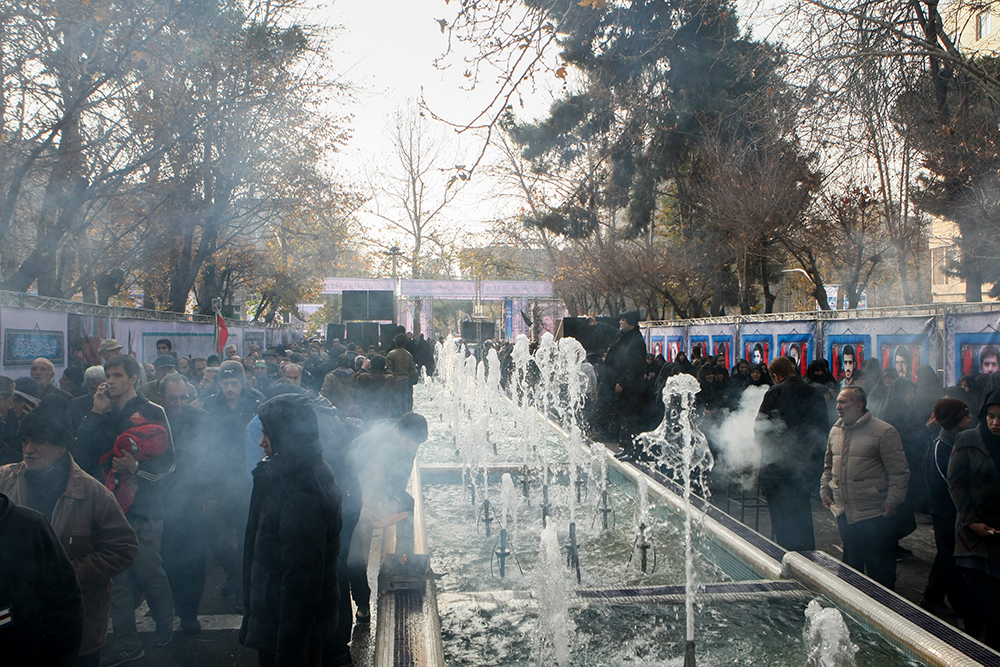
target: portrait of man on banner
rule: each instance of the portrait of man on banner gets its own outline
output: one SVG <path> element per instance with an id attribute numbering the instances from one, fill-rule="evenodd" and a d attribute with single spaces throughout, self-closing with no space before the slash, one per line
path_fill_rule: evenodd
<path id="1" fill-rule="evenodd" d="M 677 356 L 683 347 L 683 336 L 666 336 L 666 347 L 665 358 L 668 363 L 676 361 Z"/>
<path id="2" fill-rule="evenodd" d="M 856 383 L 860 375 L 859 371 L 864 361 L 867 357 L 869 342 L 869 336 L 847 335 L 835 335 L 829 337 L 829 360 L 835 379 L 845 386 L 849 386 Z"/>
<path id="3" fill-rule="evenodd" d="M 763 334 L 742 335 L 743 357 L 752 365 L 768 364 L 771 359 L 772 336 Z"/>
<path id="4" fill-rule="evenodd" d="M 727 370 L 733 367 L 733 360 L 731 357 L 731 336 L 717 336 L 713 338 L 713 355 L 723 355 L 724 359 L 724 365 Z"/>
<path id="5" fill-rule="evenodd" d="M 966 375 L 992 375 L 1000 371 L 1000 332 L 991 332 L 987 333 L 967 334 L 956 334 L 955 338 L 957 350 L 957 378 Z"/>
<path id="6" fill-rule="evenodd" d="M 900 377 L 916 382 L 916 370 L 923 362 L 923 345 L 919 342 L 895 343 L 884 341 L 880 336 L 879 343 L 880 360 L 882 368 L 894 368 Z"/>
<path id="7" fill-rule="evenodd" d="M 664 343 L 665 339 L 664 336 L 651 336 L 651 347 L 650 351 L 654 356 L 663 354 L 664 350 Z"/>
<path id="8" fill-rule="evenodd" d="M 780 355 L 789 357 L 794 363 L 801 377 L 806 377 L 806 370 L 810 361 L 811 347 L 811 336 L 798 334 L 791 335 L 779 335 L 778 339 Z"/>

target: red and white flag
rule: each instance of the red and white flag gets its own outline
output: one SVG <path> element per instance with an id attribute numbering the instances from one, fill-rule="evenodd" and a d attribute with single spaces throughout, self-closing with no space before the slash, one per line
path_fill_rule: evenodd
<path id="1" fill-rule="evenodd" d="M 216 312 L 215 332 L 216 344 L 216 352 L 221 355 L 223 352 L 229 335 L 227 326 L 220 312 Z"/>

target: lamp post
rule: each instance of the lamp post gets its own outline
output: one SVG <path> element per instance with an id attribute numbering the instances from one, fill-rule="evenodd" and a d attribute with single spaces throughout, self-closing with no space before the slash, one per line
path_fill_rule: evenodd
<path id="1" fill-rule="evenodd" d="M 398 263 L 398 258 L 403 254 L 398 246 L 393 245 L 387 252 L 391 259 L 391 271 L 394 284 L 394 288 L 393 292 L 394 296 L 393 310 L 394 314 L 394 322 L 398 322 L 399 319 L 398 314 L 398 279 L 397 275 Z"/>

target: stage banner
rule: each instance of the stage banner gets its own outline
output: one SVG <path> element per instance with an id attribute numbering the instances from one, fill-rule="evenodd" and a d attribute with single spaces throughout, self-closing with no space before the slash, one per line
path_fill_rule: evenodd
<path id="1" fill-rule="evenodd" d="M 713 325 L 697 325 L 687 327 L 687 343 L 689 359 L 694 359 L 694 349 L 699 349 L 702 357 L 718 355 L 723 355 L 727 370 L 732 367 L 736 355 L 735 344 L 737 326 L 733 324 L 715 324 Z"/>
<path id="2" fill-rule="evenodd" d="M 945 386 L 954 386 L 962 376 L 984 374 L 991 375 L 1000 371 L 1000 312 L 995 312 L 946 315 L 944 325 L 945 369 Z"/>
<path id="3" fill-rule="evenodd" d="M 816 358 L 817 343 L 816 336 L 817 329 L 814 321 L 788 321 L 784 322 L 767 322 L 740 324 L 739 329 L 739 358 L 745 359 L 751 364 L 769 364 L 771 360 L 779 356 L 788 356 L 795 362 L 801 376 L 805 377 L 808 364 Z"/>
<path id="4" fill-rule="evenodd" d="M 680 351 L 686 350 L 686 328 L 681 326 L 655 326 L 646 328 L 647 350 L 654 354 L 662 354 L 668 363 L 676 361 L 677 355 Z"/>
<path id="5" fill-rule="evenodd" d="M 4 374 L 13 378 L 29 375 L 30 366 L 34 359 L 42 357 L 50 360 L 57 369 L 65 367 L 67 356 L 67 314 L 63 312 L 13 307 L 3 307 L 0 311 L 0 323 L 3 329 L 3 354 L 2 363 Z M 57 378 L 62 374 L 57 370 Z"/>
<path id="6" fill-rule="evenodd" d="M 214 323 L 173 322 L 140 320 L 121 318 L 114 321 L 115 338 L 123 345 L 124 352 L 132 355 L 141 363 L 153 363 L 157 356 L 156 341 L 160 339 L 171 340 L 172 350 L 175 356 L 206 357 L 216 353 Z"/>
<path id="7" fill-rule="evenodd" d="M 112 318 L 92 315 L 69 313 L 67 317 L 67 348 L 69 360 L 80 362 L 85 368 L 94 365 L 103 365 L 104 361 L 97 352 L 100 342 L 105 339 L 112 337 L 113 325 Z"/>
<path id="8" fill-rule="evenodd" d="M 504 301 L 503 311 L 504 313 L 504 324 L 505 340 L 509 341 L 513 340 L 514 330 L 514 310 L 513 299 L 507 297 Z"/>
<path id="9" fill-rule="evenodd" d="M 933 317 L 897 317 L 828 321 L 823 324 L 824 339 L 831 370 L 838 381 L 853 376 L 856 369 L 860 369 L 867 358 L 876 358 L 883 369 L 892 365 L 913 381 L 916 376 L 916 368 L 921 365 L 931 365 L 937 354 L 935 326 Z"/>

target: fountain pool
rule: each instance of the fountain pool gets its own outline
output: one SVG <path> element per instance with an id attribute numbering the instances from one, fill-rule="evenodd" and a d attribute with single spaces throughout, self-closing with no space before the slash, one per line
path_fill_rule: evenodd
<path id="1" fill-rule="evenodd" d="M 398 658 L 400 642 L 410 635 L 433 636 L 438 648 L 424 652 L 439 659 L 411 664 L 486 665 L 682 665 L 686 631 L 683 544 L 683 505 L 678 486 L 649 469 L 616 462 L 602 446 L 592 447 L 570 428 L 563 431 L 521 404 L 484 394 L 481 369 L 476 382 L 448 396 L 436 381 L 417 388 L 415 409 L 429 417 L 430 438 L 421 448 L 410 491 L 419 497 L 415 521 L 422 546 L 415 553 L 429 553 L 432 576 L 427 582 L 423 606 L 438 611 L 429 622 L 430 632 L 413 633 L 420 623 L 399 610 L 421 606 L 384 590 L 379 599 L 379 635 L 396 637 L 393 649 L 382 654 Z M 821 553 L 788 553 L 699 498 L 693 500 L 696 598 L 693 613 L 699 665 L 951 665 L 1000 664 L 993 653 L 881 588 L 830 558 Z M 842 609 L 851 638 L 829 644 L 857 647 L 857 654 L 834 656 L 822 648 L 828 641 L 807 630 L 807 607 L 815 599 L 821 607 Z M 637 564 L 640 519 L 646 519 L 648 541 L 655 546 L 655 567 L 644 573 Z M 495 555 L 500 527 L 507 529 L 512 554 L 504 578 L 498 575 Z M 566 552 L 571 521 L 579 544 L 579 583 Z M 600 510 L 605 491 L 614 514 L 605 531 Z M 482 501 L 490 500 L 492 532 L 487 538 Z M 473 365 L 465 363 L 464 381 L 468 382 Z"/>

